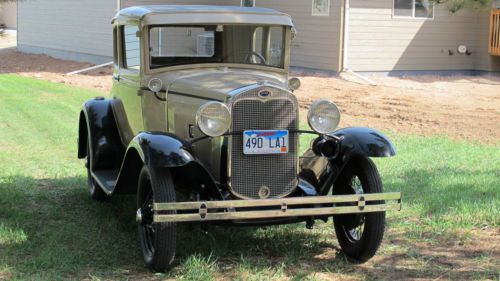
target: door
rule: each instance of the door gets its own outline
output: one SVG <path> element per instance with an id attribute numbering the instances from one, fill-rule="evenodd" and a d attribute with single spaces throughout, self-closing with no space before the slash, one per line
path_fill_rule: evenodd
<path id="1" fill-rule="evenodd" d="M 122 116 L 122 119 L 127 120 L 134 136 L 144 129 L 142 112 L 140 84 L 141 52 L 140 39 L 137 35 L 139 30 L 138 26 L 128 25 L 118 27 L 118 42 L 120 42 L 121 48 L 119 48 L 119 69 L 113 75 L 113 88 L 112 92 L 113 98 L 120 99 L 123 105 L 126 116 Z"/>

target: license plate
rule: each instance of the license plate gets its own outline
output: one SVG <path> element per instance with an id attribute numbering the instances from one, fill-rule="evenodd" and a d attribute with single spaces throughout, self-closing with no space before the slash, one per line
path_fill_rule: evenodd
<path id="1" fill-rule="evenodd" d="M 246 130 L 243 134 L 243 153 L 248 155 L 255 154 L 283 154 L 288 153 L 289 135 L 288 130 Z"/>

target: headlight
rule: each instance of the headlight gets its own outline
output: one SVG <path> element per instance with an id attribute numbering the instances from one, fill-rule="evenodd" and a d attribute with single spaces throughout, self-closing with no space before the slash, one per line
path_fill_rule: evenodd
<path id="1" fill-rule="evenodd" d="M 310 127 L 315 131 L 321 134 L 324 134 L 332 132 L 336 129 L 340 121 L 340 112 L 338 108 L 334 103 L 327 100 L 318 100 L 311 105 L 308 114 L 308 122 Z"/>
<path id="2" fill-rule="evenodd" d="M 196 122 L 200 130 L 205 134 L 209 136 L 214 137 L 222 135 L 229 129 L 231 123 L 231 119 L 230 112 L 228 108 L 225 104 L 218 102 L 209 102 L 202 105 L 198 110 L 196 116 Z"/>

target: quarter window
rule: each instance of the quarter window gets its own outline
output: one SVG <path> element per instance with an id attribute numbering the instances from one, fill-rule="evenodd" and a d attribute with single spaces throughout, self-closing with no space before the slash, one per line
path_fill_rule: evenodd
<path id="1" fill-rule="evenodd" d="M 123 61 L 124 67 L 130 69 L 139 69 L 140 65 L 140 44 L 139 37 L 137 37 L 137 33 L 139 30 L 137 26 L 123 26 L 123 52 L 124 56 Z"/>
<path id="2" fill-rule="evenodd" d="M 431 0 L 394 0 L 393 13 L 394 17 L 405 18 L 419 18 L 424 19 L 433 18 L 434 6 Z"/>

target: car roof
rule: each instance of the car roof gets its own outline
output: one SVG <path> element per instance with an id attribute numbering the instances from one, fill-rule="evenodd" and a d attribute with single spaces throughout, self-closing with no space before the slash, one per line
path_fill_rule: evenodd
<path id="1" fill-rule="evenodd" d="M 188 5 L 150 5 L 148 6 L 135 6 L 123 9 L 118 12 L 112 20 L 113 24 L 117 24 L 121 25 L 128 24 L 156 25 L 167 24 L 256 24 L 277 25 L 294 26 L 290 16 L 286 14 L 272 9 L 262 8 L 232 6 Z"/>

